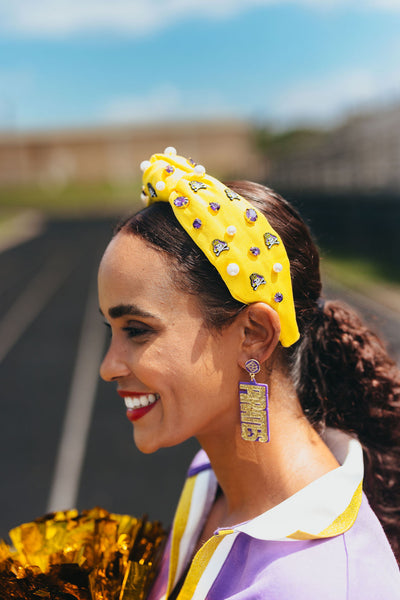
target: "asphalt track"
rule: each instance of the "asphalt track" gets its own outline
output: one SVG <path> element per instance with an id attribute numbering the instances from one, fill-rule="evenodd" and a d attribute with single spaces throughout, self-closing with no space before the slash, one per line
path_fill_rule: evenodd
<path id="1" fill-rule="evenodd" d="M 0 537 L 4 537 L 11 527 L 52 510 L 75 506 L 80 509 L 99 505 L 111 511 L 139 515 L 144 513 L 166 524 L 170 523 L 187 467 L 198 446 L 193 439 L 176 448 L 164 449 L 152 455 L 142 455 L 132 442 L 132 427 L 126 418 L 123 403 L 112 387 L 98 379 L 98 366 L 106 345 L 106 331 L 98 312 L 95 283 L 98 261 L 112 231 L 112 220 L 93 221 L 49 221 L 41 234 L 0 254 L 0 393 L 1 410 L 0 431 L 1 482 L 0 505 Z M 341 296 L 358 307 L 388 340 L 395 355 L 400 358 L 400 319 L 398 314 L 382 311 L 379 305 L 334 286 L 328 291 L 328 296 Z"/>

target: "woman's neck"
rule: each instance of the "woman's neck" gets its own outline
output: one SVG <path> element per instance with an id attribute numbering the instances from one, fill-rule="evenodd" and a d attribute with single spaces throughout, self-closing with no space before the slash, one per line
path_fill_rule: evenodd
<path id="1" fill-rule="evenodd" d="M 219 527 L 228 527 L 255 517 L 283 501 L 319 477 L 339 466 L 335 458 L 304 416 L 297 398 L 283 378 L 270 383 L 270 422 L 271 440 L 266 443 L 245 441 L 241 439 L 239 424 L 233 433 L 221 431 L 218 436 L 199 440 L 209 457 L 214 471 L 223 492 L 223 499 L 219 503 Z"/>

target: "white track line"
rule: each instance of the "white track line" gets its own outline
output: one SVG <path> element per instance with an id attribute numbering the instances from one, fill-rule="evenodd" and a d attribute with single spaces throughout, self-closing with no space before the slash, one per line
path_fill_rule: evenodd
<path id="1" fill-rule="evenodd" d="M 27 210 L 22 213 L 12 218 L 7 219 L 0 227 L 0 252 L 2 252 L 36 237 L 44 231 L 45 225 L 45 218 L 39 211 Z"/>
<path id="2" fill-rule="evenodd" d="M 75 365 L 57 458 L 56 465 L 47 508 L 48 512 L 70 508 L 76 505 L 81 474 L 85 455 L 87 439 L 93 410 L 98 379 L 98 372 L 105 341 L 105 329 L 99 317 L 96 286 L 92 285 L 89 292 L 83 321 Z"/>
<path id="3" fill-rule="evenodd" d="M 25 331 L 40 313 L 54 294 L 59 288 L 70 273 L 72 265 L 67 266 L 56 257 L 52 257 L 46 263 L 39 273 L 34 277 L 3 317 L 0 322 L 0 364 L 18 341 Z"/>

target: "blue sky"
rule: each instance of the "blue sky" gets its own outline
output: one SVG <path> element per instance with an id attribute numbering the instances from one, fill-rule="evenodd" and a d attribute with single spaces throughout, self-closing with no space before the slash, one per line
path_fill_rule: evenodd
<path id="1" fill-rule="evenodd" d="M 15 130 L 153 122 L 170 120 L 238 117 L 282 127 L 303 123 L 332 123 L 352 112 L 400 100 L 400 0 L 211 0 L 0 0 L 0 128 Z"/>

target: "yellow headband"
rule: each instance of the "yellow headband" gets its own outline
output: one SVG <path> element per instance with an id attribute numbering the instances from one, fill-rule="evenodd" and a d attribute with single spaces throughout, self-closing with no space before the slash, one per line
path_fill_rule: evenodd
<path id="1" fill-rule="evenodd" d="M 261 301 L 272 307 L 279 315 L 281 327 L 280 341 L 283 346 L 290 346 L 300 338 L 296 320 L 290 274 L 290 265 L 284 245 L 278 233 L 273 229 L 264 215 L 253 207 L 248 201 L 225 186 L 221 182 L 205 173 L 204 167 L 176 154 L 176 149 L 169 147 L 164 154 L 155 154 L 147 161 L 140 163 L 143 174 L 143 198 L 149 204 L 159 201 L 170 202 L 177 220 L 218 271 L 233 297 L 246 304 Z"/>

